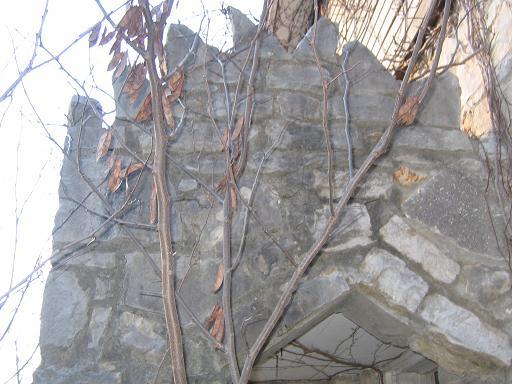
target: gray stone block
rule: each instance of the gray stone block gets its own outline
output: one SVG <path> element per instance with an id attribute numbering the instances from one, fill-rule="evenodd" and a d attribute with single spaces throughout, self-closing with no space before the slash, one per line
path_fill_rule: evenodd
<path id="1" fill-rule="evenodd" d="M 497 361 L 504 365 L 510 365 L 512 358 L 512 348 L 508 336 L 484 323 L 474 314 L 467 310 L 453 303 L 445 297 L 437 294 L 428 297 L 420 314 L 424 320 L 433 324 L 451 341 L 473 351 L 483 353 L 493 357 Z"/>
<path id="2" fill-rule="evenodd" d="M 320 59 L 327 62 L 337 62 L 339 58 L 336 52 L 338 41 L 338 35 L 337 28 L 333 22 L 324 17 L 320 17 L 317 22 L 317 24 L 310 27 L 310 28 L 304 37 L 299 43 L 293 53 L 293 57 L 303 60 L 308 59 L 315 60 L 315 55 L 312 44 L 314 40 L 317 55 Z"/>
<path id="3" fill-rule="evenodd" d="M 419 234 L 402 219 L 397 216 L 393 216 L 386 225 L 381 228 L 379 232 L 384 242 L 390 245 L 409 259 L 421 265 L 423 269 L 431 275 L 435 279 L 447 284 L 452 283 L 460 272 L 460 266 L 448 256 L 441 252 L 437 246 Z"/>
<path id="4" fill-rule="evenodd" d="M 306 65 L 299 63 L 286 63 L 273 62 L 267 75 L 267 86 L 271 89 L 283 90 L 306 91 L 319 93 L 322 89 L 322 85 L 319 68 L 313 64 Z M 330 75 L 325 69 L 321 69 L 323 75 L 326 80 L 330 80 Z"/>
<path id="5" fill-rule="evenodd" d="M 373 248 L 366 257 L 361 267 L 362 273 L 366 280 L 376 287 L 379 292 L 392 303 L 405 308 L 410 312 L 414 313 L 425 296 L 428 290 L 428 285 L 423 279 L 409 269 L 403 261 L 386 251 L 378 248 Z"/>
<path id="6" fill-rule="evenodd" d="M 476 252 L 497 256 L 499 255 L 485 199 L 485 175 L 478 161 L 457 162 L 454 166 L 440 172 L 428 180 L 413 194 L 402 205 L 407 216 L 418 220 L 426 225 L 435 229 L 445 236 L 453 238 L 460 246 Z"/>
<path id="7" fill-rule="evenodd" d="M 437 156 L 441 157 L 443 152 L 451 152 L 456 153 L 465 152 L 466 156 L 473 157 L 473 150 L 470 142 L 467 136 L 461 131 L 457 129 L 444 129 L 414 125 L 399 129 L 395 136 L 392 145 L 392 150 L 396 150 L 401 149 L 409 151 L 414 150 L 428 150 L 438 152 Z"/>
<path id="8" fill-rule="evenodd" d="M 40 345 L 43 352 L 48 350 L 47 359 L 55 361 L 59 360 L 49 352 L 48 347 L 70 347 L 78 333 L 84 328 L 88 321 L 88 293 L 80 285 L 78 279 L 74 273 L 70 271 L 62 271 L 57 269 L 51 272 L 46 284 L 43 300 L 41 319 Z"/>

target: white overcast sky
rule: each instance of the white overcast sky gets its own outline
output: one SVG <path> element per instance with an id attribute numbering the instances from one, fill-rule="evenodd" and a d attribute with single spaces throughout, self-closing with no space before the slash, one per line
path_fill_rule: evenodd
<path id="1" fill-rule="evenodd" d="M 8 290 L 11 280 L 11 269 L 15 255 L 13 283 L 17 282 L 33 269 L 38 257 L 47 258 L 51 247 L 50 233 L 53 227 L 53 220 L 58 204 L 57 194 L 60 166 L 62 158 L 57 147 L 48 140 L 29 104 L 20 83 L 12 99 L 0 102 L 0 161 L 1 167 L 0 200 L 0 295 Z M 30 0 L 22 3 L 3 1 L 0 16 L 0 95 L 17 78 L 17 66 L 24 69 L 30 57 L 46 0 Z M 65 126 L 67 109 L 72 95 L 77 93 L 77 86 L 53 63 L 31 73 L 24 79 L 24 85 L 35 108 L 51 134 L 59 143 L 63 143 L 66 132 Z M 0 384 L 4 383 L 16 370 L 16 355 L 21 366 L 37 347 L 39 330 L 39 315 L 44 282 L 41 278 L 32 283 L 9 334 L 0 343 Z M 55 54 L 75 39 L 78 35 L 92 26 L 102 17 L 94 0 L 49 0 L 48 13 L 43 32 L 43 45 Z M 238 0 L 229 1 L 209 0 L 176 1 L 173 22 L 180 22 L 196 30 L 203 15 L 203 5 L 209 10 L 212 18 L 209 40 L 221 46 L 229 37 L 225 32 L 225 18 L 219 10 L 224 6 L 231 5 L 256 18 L 260 16 L 262 1 Z M 75 78 L 84 81 L 91 94 L 102 103 L 106 111 L 113 106 L 108 97 L 92 89 L 90 78 L 91 69 L 95 80 L 102 88 L 111 93 L 110 74 L 105 71 L 109 59 L 105 48 L 89 49 L 86 36 L 62 57 L 62 62 Z M 9 301 L 0 312 L 0 339 L 12 315 L 19 295 Z M 32 383 L 32 370 L 40 363 L 37 351 L 35 357 L 21 375 L 22 383 Z M 102 0 L 106 9 L 112 10 L 124 2 L 119 0 Z M 49 57 L 40 49 L 35 64 Z M 16 217 L 24 208 L 19 219 L 16 250 Z"/>

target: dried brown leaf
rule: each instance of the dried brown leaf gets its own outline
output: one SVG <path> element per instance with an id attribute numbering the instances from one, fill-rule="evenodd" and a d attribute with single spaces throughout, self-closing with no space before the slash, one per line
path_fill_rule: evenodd
<path id="1" fill-rule="evenodd" d="M 114 36 L 116 32 L 115 30 L 108 33 L 106 28 L 103 33 L 102 37 L 99 43 L 100 46 L 102 46 L 110 42 Z"/>
<path id="2" fill-rule="evenodd" d="M 139 122 L 151 120 L 152 116 L 152 109 L 151 96 L 152 95 L 148 94 L 145 99 L 136 117 L 135 118 L 135 122 Z"/>
<path id="3" fill-rule="evenodd" d="M 155 181 L 153 181 L 150 202 L 150 224 L 156 224 L 158 217 L 158 202 L 157 198 L 156 185 Z"/>
<path id="4" fill-rule="evenodd" d="M 236 140 L 240 136 L 243 126 L 244 122 L 244 118 L 243 115 L 240 115 L 236 123 L 234 133 L 233 131 L 232 137 L 232 141 Z"/>
<path id="5" fill-rule="evenodd" d="M 108 66 L 107 71 L 110 71 L 114 69 L 121 61 L 126 53 L 127 52 L 119 52 L 115 53 L 110 62 Z"/>
<path id="6" fill-rule="evenodd" d="M 160 57 L 159 60 L 159 65 L 160 71 L 163 77 L 167 76 L 167 64 L 166 60 L 165 55 L 162 55 L 161 59 Z"/>
<path id="7" fill-rule="evenodd" d="M 115 193 L 118 190 L 122 183 L 123 178 L 122 175 L 122 168 L 121 159 L 117 158 L 116 158 L 114 162 L 114 164 L 111 170 L 111 173 L 108 184 L 108 187 L 111 193 Z"/>
<path id="8" fill-rule="evenodd" d="M 113 80 L 115 81 L 121 75 L 125 69 L 127 65 L 128 59 L 128 55 L 126 51 L 125 51 L 121 61 L 119 65 L 117 67 L 115 72 L 113 76 Z"/>
<path id="9" fill-rule="evenodd" d="M 124 86 L 123 91 L 129 98 L 132 104 L 136 101 L 139 96 L 140 92 L 142 91 L 145 80 L 146 80 L 147 68 L 144 63 L 138 63 L 132 68 Z"/>
<path id="10" fill-rule="evenodd" d="M 213 287 L 213 291 L 215 294 L 219 290 L 223 283 L 224 277 L 224 267 L 223 263 L 220 263 L 218 267 L 217 273 L 215 279 Z"/>
<path id="11" fill-rule="evenodd" d="M 172 109 L 172 103 L 169 98 L 164 95 L 162 95 L 162 105 L 164 113 L 164 116 L 167 124 L 170 128 L 172 131 L 174 128 L 174 121 Z"/>
<path id="12" fill-rule="evenodd" d="M 112 138 L 112 134 L 111 130 L 109 130 L 104 133 L 103 133 L 98 142 L 96 157 L 96 161 L 98 162 L 101 158 L 107 154 L 110 147 L 111 142 Z"/>
<path id="13" fill-rule="evenodd" d="M 219 307 L 218 311 L 216 312 L 213 327 L 211 331 L 211 334 L 217 341 L 222 342 L 224 338 L 224 313 L 222 307 Z"/>
<path id="14" fill-rule="evenodd" d="M 141 34 L 143 30 L 143 18 L 142 9 L 138 6 L 132 6 L 127 10 L 125 14 L 120 21 L 117 28 L 121 31 L 126 30 L 127 37 L 131 38 L 137 36 Z"/>
<path id="15" fill-rule="evenodd" d="M 179 98 L 182 94 L 184 83 L 184 72 L 181 68 L 173 73 L 168 81 L 168 86 L 172 92 L 171 101 L 172 102 Z"/>
<path id="16" fill-rule="evenodd" d="M 126 177 L 130 175 L 135 172 L 144 168 L 144 164 L 139 162 L 139 163 L 132 164 L 128 167 L 125 169 L 125 173 Z"/>
<path id="17" fill-rule="evenodd" d="M 214 323 L 216 317 L 217 312 L 220 310 L 220 306 L 217 304 L 215 304 L 210 315 L 206 320 L 204 324 L 205 328 L 209 331 L 212 327 Z"/>
<path id="18" fill-rule="evenodd" d="M 112 45 L 112 46 L 109 52 L 109 55 L 114 54 L 114 55 L 119 53 L 120 51 L 121 43 L 123 39 L 122 35 L 119 35 L 119 33 L 117 33 L 116 39 Z"/>
<path id="19" fill-rule="evenodd" d="M 91 31 L 88 41 L 89 41 L 89 47 L 91 47 L 95 45 L 97 43 L 99 35 L 101 28 L 101 23 L 99 23 L 95 25 Z"/>
<path id="20" fill-rule="evenodd" d="M 394 180 L 400 184 L 406 186 L 419 182 L 427 178 L 425 175 L 420 175 L 413 171 L 408 167 L 404 166 L 400 166 L 393 174 Z"/>
<path id="21" fill-rule="evenodd" d="M 416 117 L 419 105 L 419 98 L 416 96 L 412 96 L 407 99 L 405 103 L 400 107 L 398 115 L 398 122 L 403 125 L 409 125 L 413 123 Z"/>

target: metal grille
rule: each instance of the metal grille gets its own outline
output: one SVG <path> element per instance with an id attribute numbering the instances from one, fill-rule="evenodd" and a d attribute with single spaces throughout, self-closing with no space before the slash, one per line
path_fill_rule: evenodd
<path id="1" fill-rule="evenodd" d="M 363 44 L 382 62 L 384 66 L 399 79 L 407 65 L 411 49 L 415 42 L 416 35 L 429 4 L 430 0 L 329 0 L 326 15 L 339 26 L 339 51 L 345 43 L 356 40 Z M 435 27 L 437 20 L 432 20 L 432 27 Z M 427 37 L 425 44 L 433 40 Z M 445 2 L 441 0 L 439 5 Z"/>

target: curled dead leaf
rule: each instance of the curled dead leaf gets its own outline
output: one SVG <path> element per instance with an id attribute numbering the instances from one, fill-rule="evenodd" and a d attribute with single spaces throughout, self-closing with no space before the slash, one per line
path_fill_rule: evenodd
<path id="1" fill-rule="evenodd" d="M 109 55 L 114 53 L 114 55 L 120 52 L 120 49 L 122 40 L 122 36 L 117 35 L 116 38 L 116 39 L 112 45 L 111 50 L 110 48 Z"/>
<path id="2" fill-rule="evenodd" d="M 218 267 L 217 273 L 215 279 L 213 287 L 213 291 L 215 294 L 219 290 L 223 283 L 224 277 L 224 267 L 223 263 L 220 263 Z"/>
<path id="3" fill-rule="evenodd" d="M 115 30 L 108 33 L 106 28 L 104 31 L 101 39 L 99 45 L 102 46 L 110 42 L 114 36 L 116 32 Z"/>
<path id="4" fill-rule="evenodd" d="M 421 181 L 426 179 L 426 176 L 420 175 L 411 170 L 409 167 L 404 166 L 400 166 L 393 174 L 393 178 L 401 185 L 407 186 Z"/>
<path id="5" fill-rule="evenodd" d="M 122 183 L 123 178 L 122 175 L 122 166 L 121 159 L 117 158 L 114 160 L 114 164 L 111 170 L 111 172 L 108 184 L 109 192 L 114 193 L 118 190 Z"/>
<path id="6" fill-rule="evenodd" d="M 101 29 L 101 23 L 97 23 L 92 29 L 88 39 L 89 43 L 89 47 L 90 47 L 94 46 L 97 42 L 99 37 L 99 33 Z"/>
<path id="7" fill-rule="evenodd" d="M 416 117 L 419 105 L 419 98 L 416 96 L 412 96 L 407 99 L 405 103 L 400 107 L 398 115 L 398 123 L 402 125 L 409 125 L 413 123 Z"/>
<path id="8" fill-rule="evenodd" d="M 205 327 L 210 330 L 210 333 L 217 341 L 222 342 L 224 338 L 224 315 L 223 308 L 216 303 L 212 311 L 210 316 L 206 321 Z"/>
<path id="9" fill-rule="evenodd" d="M 117 67 L 118 65 L 126 54 L 126 52 L 116 52 L 109 63 L 107 70 L 108 71 L 110 71 Z"/>
<path id="10" fill-rule="evenodd" d="M 120 21 L 118 25 L 118 31 L 126 31 L 127 38 L 131 38 L 139 35 L 143 33 L 144 26 L 143 23 L 143 16 L 142 9 L 138 6 L 132 6 L 127 10 L 125 14 Z"/>
<path id="11" fill-rule="evenodd" d="M 122 57 L 122 59 L 118 66 L 117 67 L 115 72 L 114 73 L 113 78 L 114 82 L 117 78 L 119 78 L 125 69 L 127 65 L 128 59 L 128 55 L 126 51 L 125 51 Z"/>
<path id="12" fill-rule="evenodd" d="M 144 168 L 144 164 L 139 162 L 139 163 L 132 164 L 124 170 L 125 177 L 127 177 L 131 174 L 135 172 Z"/>
<path id="13" fill-rule="evenodd" d="M 150 202 L 150 224 L 156 224 L 158 217 L 158 205 L 156 189 L 156 184 L 154 180 L 153 179 L 152 188 Z"/>
<path id="14" fill-rule="evenodd" d="M 96 157 L 96 161 L 98 162 L 101 158 L 107 154 L 110 147 L 112 137 L 112 133 L 111 130 L 109 130 L 104 133 L 103 133 L 98 142 Z"/>
<path id="15" fill-rule="evenodd" d="M 151 94 L 148 94 L 144 100 L 143 104 L 141 106 L 137 115 L 134 120 L 137 122 L 147 121 L 152 119 L 152 111 Z"/>
<path id="16" fill-rule="evenodd" d="M 233 141 L 240 137 L 240 136 L 244 122 L 244 116 L 242 115 L 240 115 L 236 123 L 235 128 L 232 135 L 232 141 Z"/>
<path id="17" fill-rule="evenodd" d="M 183 91 L 184 81 L 184 71 L 181 69 L 174 71 L 167 83 L 168 86 L 171 91 L 171 94 L 170 101 L 173 102 L 180 97 L 181 97 Z"/>
<path id="18" fill-rule="evenodd" d="M 144 83 L 146 79 L 147 68 L 144 63 L 138 63 L 132 68 L 123 88 L 123 92 L 127 95 L 132 103 L 136 101 L 139 95 L 143 88 Z"/>
<path id="19" fill-rule="evenodd" d="M 162 95 L 162 105 L 165 119 L 167 124 L 171 130 L 174 130 L 174 121 L 172 109 L 172 103 L 171 98 L 165 96 L 165 95 L 166 94 Z"/>

